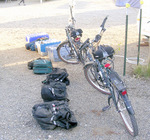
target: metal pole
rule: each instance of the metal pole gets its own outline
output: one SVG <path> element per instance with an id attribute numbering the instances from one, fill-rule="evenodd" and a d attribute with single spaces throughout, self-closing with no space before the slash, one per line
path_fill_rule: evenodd
<path id="1" fill-rule="evenodd" d="M 141 30 L 142 16 L 142 7 L 143 1 L 141 0 L 140 3 L 141 4 L 140 9 L 140 16 L 139 29 L 139 35 L 138 46 L 138 50 L 137 61 L 137 65 L 139 65 L 139 60 L 140 52 L 140 48 L 141 34 Z"/>
<path id="2" fill-rule="evenodd" d="M 123 76 L 125 76 L 126 72 L 126 62 L 127 48 L 127 42 L 128 28 L 128 9 L 130 6 L 130 4 L 128 3 L 126 3 L 126 26 L 125 39 L 125 45 L 124 58 L 124 63 Z"/>

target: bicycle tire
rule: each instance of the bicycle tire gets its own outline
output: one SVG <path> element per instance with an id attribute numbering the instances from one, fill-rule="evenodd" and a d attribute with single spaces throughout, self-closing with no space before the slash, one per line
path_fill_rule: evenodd
<path id="1" fill-rule="evenodd" d="M 110 95 L 110 93 L 109 89 L 108 89 L 104 86 L 103 85 L 101 80 L 100 79 L 98 80 L 95 75 L 95 72 L 93 71 L 97 70 L 96 64 L 95 66 L 94 63 L 89 63 L 91 64 L 87 64 L 84 68 L 84 74 L 86 79 L 89 83 L 91 85 L 96 89 L 102 93 L 105 94 Z"/>
<path id="2" fill-rule="evenodd" d="M 119 94 L 119 92 L 116 92 L 118 90 L 115 90 L 115 99 L 116 97 L 117 103 L 118 111 L 128 132 L 130 133 L 130 135 L 134 137 L 138 135 L 138 127 L 135 116 L 133 115 L 135 114 L 130 114 L 127 109 L 127 105 L 126 107 L 125 102 L 123 99 Z M 127 96 L 126 98 L 128 98 Z"/>
<path id="3" fill-rule="evenodd" d="M 78 58 L 77 57 L 76 53 L 71 46 L 71 44 L 68 40 L 66 41 L 65 41 L 60 44 L 59 45 L 57 48 L 58 57 L 64 62 L 70 64 L 78 64 L 79 62 Z"/>

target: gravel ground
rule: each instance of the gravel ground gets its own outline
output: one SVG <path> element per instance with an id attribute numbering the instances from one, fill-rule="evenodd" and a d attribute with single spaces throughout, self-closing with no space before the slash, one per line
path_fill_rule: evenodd
<path id="1" fill-rule="evenodd" d="M 71 83 L 67 88 L 70 101 L 70 109 L 73 111 L 78 122 L 78 126 L 70 130 L 65 130 L 57 127 L 55 130 L 42 130 L 33 118 L 32 115 L 32 108 L 35 104 L 43 102 L 40 94 L 41 88 L 41 81 L 45 79 L 47 75 L 34 75 L 31 71 L 27 69 L 27 62 L 41 56 L 36 52 L 27 51 L 24 46 L 25 44 L 25 36 L 32 33 L 47 32 L 50 36 L 50 38 L 55 38 L 62 41 L 65 39 L 65 31 L 64 29 L 67 24 L 69 15 L 68 8 L 68 0 L 55 0 L 47 1 L 42 4 L 34 0 L 26 0 L 26 6 L 18 6 L 18 2 L 16 1 L 5 3 L 0 2 L 0 36 L 1 40 L 0 47 L 0 108 L 0 140 L 110 140 L 149 140 L 150 138 L 150 101 L 149 103 L 150 97 L 150 79 L 137 79 L 132 74 L 133 69 L 136 65 L 127 62 L 126 76 L 122 76 L 123 70 L 123 58 L 116 56 L 115 63 L 115 70 L 120 74 L 127 85 L 129 96 L 135 110 L 135 117 L 136 117 L 139 129 L 139 135 L 133 139 L 125 129 L 125 128 L 121 119 L 115 110 L 113 103 L 111 109 L 105 112 L 100 111 L 107 103 L 107 96 L 102 94 L 88 84 L 84 76 L 82 64 L 76 65 L 69 65 L 62 62 L 53 62 L 53 67 L 66 68 L 69 74 L 69 78 Z M 83 39 L 84 41 L 87 37 L 92 38 L 98 33 L 100 24 L 105 16 L 110 15 L 106 24 L 107 30 L 104 35 L 102 41 L 103 44 L 109 44 L 113 46 L 117 55 L 124 55 L 125 8 L 117 8 L 111 0 L 99 1 L 81 0 L 77 0 L 75 12 L 76 28 L 83 28 Z M 138 37 L 136 23 L 137 9 L 129 9 L 129 21 L 128 44 L 128 52 L 127 57 L 137 57 L 137 43 Z M 146 60 L 148 55 L 148 47 L 141 48 L 140 57 Z"/>

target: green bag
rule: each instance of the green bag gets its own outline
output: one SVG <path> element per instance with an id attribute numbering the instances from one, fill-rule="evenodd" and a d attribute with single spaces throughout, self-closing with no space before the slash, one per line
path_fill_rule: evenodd
<path id="1" fill-rule="evenodd" d="M 47 74 L 51 72 L 52 72 L 53 68 L 52 66 L 52 62 L 48 60 L 40 58 L 38 59 L 33 61 L 33 70 L 34 74 Z"/>

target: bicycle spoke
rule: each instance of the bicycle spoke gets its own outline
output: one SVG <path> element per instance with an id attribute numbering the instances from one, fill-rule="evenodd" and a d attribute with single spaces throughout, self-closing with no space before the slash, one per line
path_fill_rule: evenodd
<path id="1" fill-rule="evenodd" d="M 96 71 L 96 66 L 92 64 L 89 64 L 91 65 L 87 65 L 89 66 L 85 68 L 84 71 L 85 76 L 88 82 L 95 88 L 99 91 L 105 94 L 110 94 L 109 90 L 105 87 L 104 87 L 102 82 L 98 77 L 98 73 Z"/>
<path id="2" fill-rule="evenodd" d="M 78 64 L 79 63 L 76 53 L 71 46 L 70 42 L 66 41 L 62 43 L 58 46 L 58 55 L 61 60 L 67 63 L 74 64 Z"/>

